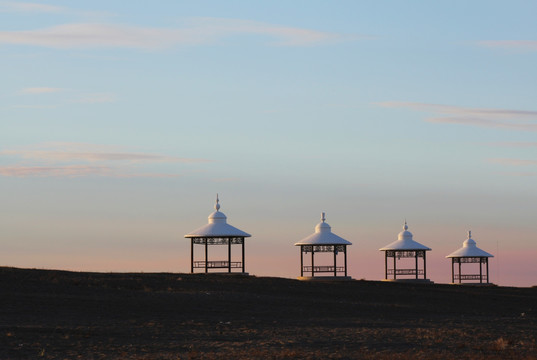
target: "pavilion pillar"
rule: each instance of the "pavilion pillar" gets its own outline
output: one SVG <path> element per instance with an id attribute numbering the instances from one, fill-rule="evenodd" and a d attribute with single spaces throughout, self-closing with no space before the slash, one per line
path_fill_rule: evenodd
<path id="1" fill-rule="evenodd" d="M 228 273 L 231 273 L 231 238 L 228 238 Z"/>
<path id="2" fill-rule="evenodd" d="M 242 238 L 242 273 L 245 273 L 245 238 Z"/>
<path id="3" fill-rule="evenodd" d="M 455 258 L 452 258 L 452 270 L 451 268 L 452 272 L 452 283 L 454 283 L 454 266 Z"/>
<path id="4" fill-rule="evenodd" d="M 461 278 L 461 258 L 459 258 L 459 266 L 458 264 L 459 270 L 459 283 L 463 282 L 462 281 Z"/>
<path id="5" fill-rule="evenodd" d="M 424 276 L 423 278 L 425 279 L 427 278 L 426 275 L 426 252 L 427 251 L 423 250 L 423 256 L 424 260 L 423 264 Z"/>
<path id="6" fill-rule="evenodd" d="M 394 251 L 393 263 L 394 277 L 394 281 L 396 278 L 396 251 Z"/>
<path id="7" fill-rule="evenodd" d="M 415 269 L 416 273 L 415 274 L 415 278 L 418 279 L 418 251 L 415 251 Z"/>
<path id="8" fill-rule="evenodd" d="M 385 255 L 385 278 L 387 281 L 388 277 L 388 256 L 387 251 L 384 251 Z"/>
<path id="9" fill-rule="evenodd" d="M 489 283 L 489 271 L 488 262 L 488 258 L 486 258 L 486 275 L 487 283 Z"/>
<path id="10" fill-rule="evenodd" d="M 194 240 L 195 239 L 191 238 L 191 273 L 195 272 L 194 271 Z"/>
<path id="11" fill-rule="evenodd" d="M 209 239 L 205 238 L 205 273 L 208 273 L 208 240 Z"/>
<path id="12" fill-rule="evenodd" d="M 337 267 L 336 269 L 337 261 L 337 249 L 336 245 L 333 246 L 334 250 L 333 252 L 334 254 L 334 277 L 338 276 L 337 275 Z"/>
<path id="13" fill-rule="evenodd" d="M 312 268 L 311 273 L 312 271 L 312 277 L 314 277 L 314 247 L 312 244 L 312 249 L 311 264 Z"/>
<path id="14" fill-rule="evenodd" d="M 483 283 L 482 266 L 482 262 L 483 258 L 481 258 L 479 259 L 480 275 L 480 283 Z"/>
<path id="15" fill-rule="evenodd" d="M 300 265 L 301 277 L 303 277 L 303 253 L 304 247 L 302 244 L 300 247 Z"/>
<path id="16" fill-rule="evenodd" d="M 344 245 L 344 265 L 345 277 L 347 277 L 347 253 L 346 249 L 347 251 L 347 247 L 348 246 Z"/>

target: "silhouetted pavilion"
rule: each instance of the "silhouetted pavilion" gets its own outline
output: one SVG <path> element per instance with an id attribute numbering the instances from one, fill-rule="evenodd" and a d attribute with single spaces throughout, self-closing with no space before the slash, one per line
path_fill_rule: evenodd
<path id="1" fill-rule="evenodd" d="M 326 279 L 351 279 L 347 275 L 347 245 L 352 245 L 352 243 L 331 232 L 331 227 L 325 221 L 325 213 L 322 211 L 321 222 L 315 226 L 315 232 L 309 236 L 296 243 L 295 246 L 300 246 L 301 259 L 300 264 L 301 274 L 299 280 Z M 333 265 L 317 265 L 315 262 L 315 253 L 324 253 L 329 252 L 333 253 Z M 311 265 L 304 265 L 304 255 L 311 252 Z M 337 257 L 339 253 L 343 253 L 344 257 L 344 264 L 338 266 L 337 261 Z M 318 276 L 315 275 L 320 273 L 332 275 Z M 304 273 L 310 273 L 312 276 L 304 276 Z"/>
<path id="2" fill-rule="evenodd" d="M 477 247 L 475 242 L 471 236 L 471 230 L 468 233 L 468 239 L 463 242 L 463 247 L 445 257 L 452 259 L 452 284 L 457 282 L 460 284 L 464 281 L 475 283 L 476 279 L 481 284 L 489 284 L 489 272 L 488 259 L 495 256 Z M 462 263 L 479 263 L 479 274 L 462 274 Z M 455 272 L 456 264 L 458 264 L 458 273 Z M 485 267 L 485 273 L 483 273 L 483 264 Z"/>
<path id="3" fill-rule="evenodd" d="M 206 274 L 211 269 L 218 269 L 230 273 L 234 270 L 238 269 L 241 273 L 245 274 L 245 238 L 251 235 L 228 224 L 226 215 L 220 212 L 219 198 L 217 194 L 215 209 L 216 211 L 209 215 L 208 220 L 208 224 L 197 229 L 184 236 L 191 239 L 191 274 L 196 269 L 203 269 Z M 209 247 L 214 245 L 227 246 L 227 260 L 209 260 Z M 232 245 L 241 245 L 242 249 L 242 261 L 232 261 Z M 194 253 L 195 244 L 204 246 L 204 260 L 195 260 Z"/>
<path id="4" fill-rule="evenodd" d="M 431 282 L 426 277 L 426 252 L 431 250 L 431 249 L 413 240 L 413 234 L 408 231 L 408 226 L 405 220 L 403 231 L 398 234 L 398 240 L 378 250 L 385 252 L 385 280 L 390 281 L 408 281 Z M 403 258 L 414 258 L 415 260 L 413 268 L 401 268 L 396 265 Z M 388 258 L 393 258 L 392 267 L 389 266 Z M 419 265 L 419 259 L 422 259 L 423 264 L 421 269 Z M 401 279 L 401 275 L 406 278 Z M 392 279 L 388 278 L 391 274 Z"/>

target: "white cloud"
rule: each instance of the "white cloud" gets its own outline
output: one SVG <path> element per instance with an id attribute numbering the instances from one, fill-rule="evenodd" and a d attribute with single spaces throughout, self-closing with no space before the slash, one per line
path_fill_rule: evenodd
<path id="1" fill-rule="evenodd" d="M 533 51 L 537 51 L 537 40 L 506 40 L 500 41 L 482 41 L 478 42 L 479 45 L 484 47 L 495 48 L 507 49 L 514 50 Z"/>
<path id="2" fill-rule="evenodd" d="M 307 29 L 289 27 L 245 20 L 210 18 L 199 18 L 189 21 L 184 28 L 156 28 L 94 23 L 80 23 L 60 25 L 42 29 L 19 31 L 0 31 L 0 43 L 39 46 L 55 48 L 87 48 L 108 47 L 131 48 L 150 50 L 166 48 L 183 45 L 195 45 L 208 44 L 227 37 L 243 34 L 254 34 L 268 36 L 276 39 L 274 45 L 291 46 L 305 46 L 343 40 L 343 36 L 336 34 Z"/>
<path id="3" fill-rule="evenodd" d="M 537 123 L 533 123 L 537 120 L 537 111 L 516 110 L 506 109 L 471 108 L 434 104 L 411 102 L 382 102 L 377 104 L 384 107 L 399 108 L 408 108 L 419 111 L 449 115 L 440 117 L 431 117 L 426 119 L 427 122 L 436 123 L 454 124 L 481 127 L 512 130 L 523 131 L 537 132 Z"/>
<path id="4" fill-rule="evenodd" d="M 181 175 L 163 172 L 159 173 L 140 171 L 139 167 L 144 164 L 171 163 L 183 163 L 187 164 L 211 162 L 210 160 L 194 158 L 185 158 L 156 154 L 119 151 L 116 147 L 79 143 L 47 143 L 33 146 L 28 149 L 10 150 L 0 151 L 0 156 L 16 159 L 19 164 L 0 167 L 0 176 L 22 177 L 43 176 L 71 177 L 88 176 L 131 177 L 176 177 Z"/>

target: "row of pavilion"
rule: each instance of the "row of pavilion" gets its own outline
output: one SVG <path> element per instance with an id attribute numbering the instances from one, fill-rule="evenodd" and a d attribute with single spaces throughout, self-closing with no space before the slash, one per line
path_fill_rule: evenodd
<path id="1" fill-rule="evenodd" d="M 227 223 L 227 216 L 220 211 L 219 199 L 217 194 L 215 211 L 209 215 L 207 224 L 185 235 L 191 242 L 191 273 L 202 271 L 206 273 L 215 271 L 229 273 L 247 274 L 245 268 L 245 239 L 251 235 Z M 300 247 L 300 280 L 342 280 L 351 279 L 347 273 L 347 246 L 353 244 L 333 233 L 330 226 L 325 222 L 325 212 L 321 216 L 321 222 L 316 225 L 315 232 L 294 244 Z M 408 231 L 406 220 L 402 230 L 398 235 L 397 240 L 379 249 L 385 253 L 385 281 L 401 281 L 430 283 L 426 271 L 426 255 L 430 248 L 413 240 L 413 234 Z M 452 269 L 452 283 L 457 284 L 469 283 L 478 284 L 489 284 L 489 264 L 488 259 L 494 256 L 477 247 L 469 230 L 467 240 L 463 241 L 463 246 L 445 257 L 451 259 Z M 209 260 L 209 246 L 227 246 L 227 260 Z M 232 261 L 232 245 L 241 245 L 241 261 Z M 329 264 L 319 262 L 315 255 L 320 253 L 331 253 Z M 195 253 L 195 245 L 201 245 L 204 249 L 204 260 L 196 260 Z M 471 270 L 475 273 L 463 272 L 462 264 L 478 264 L 479 270 L 478 274 L 474 265 Z M 343 253 L 343 262 L 337 260 Z M 322 260 L 326 261 L 326 255 Z"/>

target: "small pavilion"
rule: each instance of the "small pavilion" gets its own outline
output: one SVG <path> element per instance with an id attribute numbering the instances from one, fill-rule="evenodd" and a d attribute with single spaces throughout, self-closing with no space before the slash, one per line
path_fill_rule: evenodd
<path id="1" fill-rule="evenodd" d="M 316 225 L 314 233 L 296 243 L 295 246 L 300 246 L 301 259 L 300 260 L 300 275 L 299 280 L 350 280 L 351 278 L 347 276 L 347 245 L 352 245 L 352 243 L 331 232 L 331 227 L 325 221 L 325 212 L 321 213 L 321 222 Z M 333 264 L 329 265 L 318 265 L 315 261 L 315 253 L 333 253 Z M 304 265 L 304 254 L 311 253 L 310 265 Z M 339 253 L 343 253 L 344 259 L 344 264 L 338 266 L 337 259 Z M 308 272 L 311 276 L 303 276 Z M 323 276 L 319 276 L 315 274 L 326 274 Z"/>
<path id="2" fill-rule="evenodd" d="M 461 284 L 464 282 L 476 284 L 478 280 L 479 284 L 489 284 L 489 270 L 488 259 L 495 256 L 477 247 L 476 242 L 472 239 L 471 230 L 468 233 L 468 239 L 463 242 L 463 247 L 445 257 L 452 259 L 452 284 Z M 462 274 L 462 263 L 479 263 L 479 274 Z M 458 273 L 454 272 L 456 267 L 458 268 Z M 483 264 L 485 267 L 485 273 L 483 273 Z M 458 263 L 457 267 L 454 265 Z"/>
<path id="3" fill-rule="evenodd" d="M 407 222 L 405 221 L 402 232 L 398 233 L 398 240 L 378 250 L 385 252 L 385 281 L 427 282 L 431 282 L 426 276 L 426 252 L 432 249 L 413 240 L 413 234 L 409 232 Z M 414 265 L 412 268 L 403 268 L 397 265 L 401 260 L 407 258 L 415 258 Z M 394 258 L 390 263 L 387 258 Z M 422 258 L 422 266 L 419 265 Z M 390 268 L 389 263 L 393 264 Z"/>
<path id="4" fill-rule="evenodd" d="M 220 207 L 218 195 L 217 195 L 215 207 L 215 211 L 208 216 L 208 224 L 197 229 L 183 236 L 191 240 L 191 273 L 194 273 L 194 269 L 202 269 L 206 274 L 211 270 L 216 269 L 221 272 L 232 273 L 232 271 L 245 274 L 245 238 L 251 235 L 228 224 L 226 215 L 219 211 Z M 209 260 L 209 246 L 227 246 L 227 260 Z M 242 261 L 232 261 L 232 245 L 241 245 L 242 249 Z M 195 245 L 202 245 L 204 248 L 204 260 L 195 260 L 194 251 Z"/>

